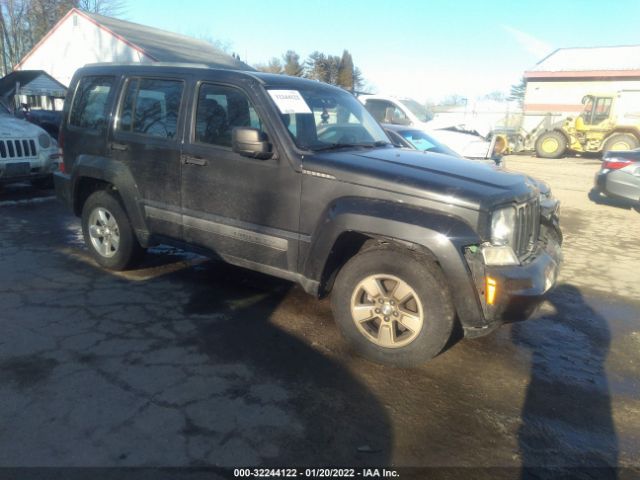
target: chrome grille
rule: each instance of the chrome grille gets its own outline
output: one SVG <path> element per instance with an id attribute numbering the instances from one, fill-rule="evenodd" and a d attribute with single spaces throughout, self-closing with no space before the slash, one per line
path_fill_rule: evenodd
<path id="1" fill-rule="evenodd" d="M 524 204 L 521 204 L 516 207 L 516 216 L 514 249 L 518 257 L 525 256 L 533 250 L 539 234 L 540 222 L 540 210 L 539 199 L 537 198 Z"/>
<path id="2" fill-rule="evenodd" d="M 0 140 L 0 158 L 28 158 L 37 156 L 36 144 L 34 140 L 21 139 L 23 140 L 16 139 L 14 140 Z"/>

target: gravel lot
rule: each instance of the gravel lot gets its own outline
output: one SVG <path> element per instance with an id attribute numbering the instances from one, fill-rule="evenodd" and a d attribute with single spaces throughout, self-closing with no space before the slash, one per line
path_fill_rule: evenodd
<path id="1" fill-rule="evenodd" d="M 593 180 L 601 162 L 595 159 L 567 158 L 555 161 L 522 156 L 512 156 L 507 158 L 507 164 L 510 169 L 527 173 L 549 183 L 555 196 L 562 201 L 561 220 L 566 243 L 564 247 L 565 262 L 560 281 L 608 294 L 619 295 L 626 298 L 640 300 L 640 212 L 605 199 L 599 204 L 588 200 L 587 194 L 593 185 Z"/>
<path id="2" fill-rule="evenodd" d="M 36 192 L 23 185 L 0 190 L 0 466 L 388 465 L 407 466 L 508 467 L 506 475 L 518 477 L 521 466 L 569 468 L 577 466 L 600 467 L 597 478 L 616 478 L 606 467 L 621 466 L 620 478 L 640 476 L 640 252 L 640 213 L 612 205 L 595 204 L 586 197 L 600 162 L 587 159 L 544 160 L 515 155 L 507 159 L 508 167 L 546 180 L 562 203 L 565 263 L 558 287 L 534 319 L 502 328 L 489 337 L 459 342 L 424 367 L 412 370 L 381 367 L 354 356 L 337 333 L 327 301 L 316 301 L 291 284 L 165 248 L 154 249 L 141 270 L 115 275 L 95 268 L 81 242 L 78 222 L 45 192 Z"/>

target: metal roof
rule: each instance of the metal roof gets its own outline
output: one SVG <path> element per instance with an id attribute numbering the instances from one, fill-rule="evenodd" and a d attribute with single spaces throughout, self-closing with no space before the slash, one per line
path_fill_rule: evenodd
<path id="1" fill-rule="evenodd" d="M 74 9 L 78 13 L 86 17 L 101 27 L 115 34 L 142 52 L 153 60 L 161 62 L 176 62 L 199 63 L 220 68 L 255 71 L 252 67 L 226 53 L 207 42 L 184 35 L 163 30 L 127 21 Z"/>
<path id="2" fill-rule="evenodd" d="M 590 47 L 562 48 L 556 50 L 532 67 L 528 72 L 586 72 L 609 71 L 640 71 L 640 45 L 630 45 L 628 46 Z"/>
<path id="3" fill-rule="evenodd" d="M 0 96 L 4 97 L 8 97 L 15 94 L 16 85 L 20 84 L 20 90 L 19 94 L 30 95 L 43 95 L 64 98 L 67 88 L 43 70 L 22 70 L 12 72 L 0 79 Z"/>

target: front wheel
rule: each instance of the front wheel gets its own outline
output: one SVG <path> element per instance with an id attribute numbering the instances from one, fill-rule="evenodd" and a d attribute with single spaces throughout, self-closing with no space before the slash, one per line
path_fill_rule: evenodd
<path id="1" fill-rule="evenodd" d="M 101 190 L 91 194 L 84 204 L 82 215 L 82 225 L 84 240 L 93 258 L 102 266 L 111 270 L 124 270 L 138 262 L 142 257 L 145 251 L 138 241 L 132 229 L 127 215 L 118 199 L 108 191 Z"/>
<path id="2" fill-rule="evenodd" d="M 538 157 L 556 159 L 563 156 L 567 149 L 567 139 L 561 132 L 553 130 L 554 131 L 548 131 L 541 134 L 536 141 L 535 146 L 536 153 Z"/>
<path id="3" fill-rule="evenodd" d="M 347 262 L 338 275 L 332 292 L 332 307 L 337 324 L 344 335 L 364 357 L 380 363 L 401 366 L 417 366 L 436 356 L 443 349 L 451 335 L 454 324 L 454 310 L 448 289 L 439 267 L 429 260 L 407 252 L 385 248 L 377 248 L 360 253 Z"/>

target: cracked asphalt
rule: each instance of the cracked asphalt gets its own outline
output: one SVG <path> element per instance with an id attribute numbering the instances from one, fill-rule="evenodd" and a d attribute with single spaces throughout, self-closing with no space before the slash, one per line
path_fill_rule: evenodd
<path id="1" fill-rule="evenodd" d="M 532 320 L 503 327 L 486 338 L 459 341 L 433 361 L 417 369 L 398 369 L 375 365 L 355 356 L 337 333 L 327 300 L 317 301 L 292 284 L 165 247 L 154 248 L 140 269 L 120 274 L 107 273 L 94 265 L 83 245 L 78 221 L 47 193 L 19 184 L 0 191 L 0 466 L 282 466 L 365 465 L 483 467 L 556 467 L 600 467 L 598 478 L 632 478 L 640 474 L 640 249 L 640 213 L 612 204 L 594 204 L 586 197 L 599 162 L 586 159 L 545 160 L 510 156 L 508 166 L 547 180 L 562 204 L 565 263 L 559 285 Z M 615 466 L 626 469 L 617 473 L 607 468 Z"/>

